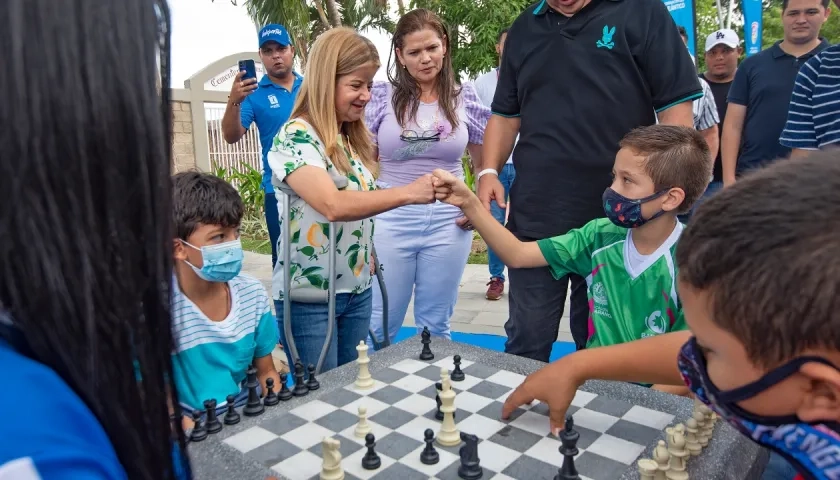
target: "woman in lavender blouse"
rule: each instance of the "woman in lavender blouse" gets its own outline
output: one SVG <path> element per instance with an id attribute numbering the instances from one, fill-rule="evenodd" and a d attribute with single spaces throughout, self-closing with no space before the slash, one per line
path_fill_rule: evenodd
<path id="1" fill-rule="evenodd" d="M 440 19 L 427 9 L 417 9 L 406 14 L 398 21 L 392 41 L 393 53 L 397 61 L 389 65 L 388 82 L 375 83 L 365 114 L 368 128 L 373 132 L 380 162 L 379 188 L 400 187 L 437 168 L 445 169 L 463 179 L 462 155 L 468 150 L 474 164 L 478 164 L 484 130 L 491 111 L 481 103 L 472 85 L 459 85 L 448 54 L 449 42 L 448 32 Z M 413 293 L 415 323 L 418 330 L 428 327 L 432 335 L 450 337 L 450 321 L 457 299 L 459 285 L 470 251 L 472 240 L 472 227 L 458 209 L 437 201 L 433 204 L 404 206 L 379 215 L 375 220 L 374 243 L 382 269 L 388 296 L 389 335 L 392 341 L 402 325 Z M 378 340 L 383 339 L 381 294 L 376 291 L 370 328 Z"/>

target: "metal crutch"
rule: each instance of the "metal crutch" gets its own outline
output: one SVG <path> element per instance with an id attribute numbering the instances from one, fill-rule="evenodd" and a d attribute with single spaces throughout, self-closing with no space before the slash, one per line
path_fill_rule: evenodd
<path id="1" fill-rule="evenodd" d="M 287 345 L 294 364 L 298 363 L 300 359 L 293 336 L 291 312 L 291 302 L 318 304 L 328 303 L 328 327 L 325 341 L 315 367 L 316 374 L 320 374 L 324 361 L 329 350 L 331 336 L 336 326 L 335 313 L 336 230 L 334 222 L 330 222 L 329 234 L 328 279 L 329 283 L 327 292 L 309 289 L 299 290 L 292 288 L 291 279 L 291 263 L 287 260 L 291 258 L 291 231 L 285 227 L 291 223 L 291 206 L 293 199 L 298 197 L 294 191 L 284 182 L 273 183 L 283 194 L 283 219 L 282 226 L 284 238 L 283 249 L 284 291 L 284 333 Z M 379 265 L 374 252 L 374 262 L 380 287 L 383 295 L 383 305 L 385 312 L 383 319 L 383 325 L 386 329 L 386 347 L 388 338 L 387 331 L 387 295 L 384 289 L 384 282 L 381 277 Z M 346 177 L 332 174 L 333 181 L 339 190 L 346 188 L 348 181 Z M 379 349 L 378 345 L 372 332 L 369 333 L 374 342 L 375 349 Z"/>

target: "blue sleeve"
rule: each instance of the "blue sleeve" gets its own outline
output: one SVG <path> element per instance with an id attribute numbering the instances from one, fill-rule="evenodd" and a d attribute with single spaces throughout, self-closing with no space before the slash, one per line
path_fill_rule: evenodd
<path id="1" fill-rule="evenodd" d="M 813 111 L 813 94 L 820 66 L 820 56 L 815 56 L 806 62 L 800 70 L 796 78 L 792 96 L 790 101 L 788 115 L 785 127 L 780 137 L 781 145 L 791 148 L 807 150 L 816 150 L 820 146 L 816 136 Z"/>
<path id="2" fill-rule="evenodd" d="M 240 107 L 240 116 L 242 127 L 248 130 L 255 119 L 255 116 L 253 106 L 250 97 L 246 97 L 243 101 Z"/>
<path id="3" fill-rule="evenodd" d="M 727 98 L 727 102 L 745 106 L 748 104 L 749 96 L 749 80 L 751 69 L 751 63 L 745 61 L 746 65 L 742 64 L 737 70 L 734 78 L 729 90 Z"/>
<path id="4" fill-rule="evenodd" d="M 279 341 L 279 332 L 276 320 L 270 309 L 266 309 L 258 321 L 255 334 L 255 341 L 256 345 L 254 357 L 259 358 L 271 354 Z"/>

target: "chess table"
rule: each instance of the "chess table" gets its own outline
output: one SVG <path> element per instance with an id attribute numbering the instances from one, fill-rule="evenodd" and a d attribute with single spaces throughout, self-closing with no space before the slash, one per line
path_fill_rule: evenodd
<path id="1" fill-rule="evenodd" d="M 508 422 L 500 420 L 502 402 L 524 377 L 546 365 L 540 362 L 434 337 L 431 346 L 433 360 L 419 361 L 422 346 L 418 335 L 370 354 L 369 369 L 376 386 L 363 392 L 353 387 L 360 367 L 354 362 L 319 375 L 320 389 L 267 408 L 257 417 L 242 416 L 240 422 L 187 446 L 196 480 L 263 479 L 270 477 L 290 480 L 319 478 L 322 456 L 321 443 L 325 435 L 339 440 L 345 479 L 457 479 L 458 447 L 436 446 L 441 462 L 430 466 L 419 462 L 425 428 L 432 428 L 437 435 L 441 423 L 435 419 L 435 382 L 440 382 L 440 367 L 453 371 L 452 356 L 460 355 L 466 380 L 451 383 L 457 394 L 455 421 L 460 431 L 479 436 L 478 452 L 485 479 L 553 479 L 562 463 L 558 439 L 550 434 L 546 405 L 538 403 L 519 409 Z M 639 480 L 637 460 L 652 457 L 657 441 L 666 439 L 665 428 L 686 422 L 695 408 L 692 400 L 621 382 L 589 381 L 581 387 L 570 409 L 580 436 L 575 464 L 583 480 Z M 722 421 L 718 422 L 707 448 L 687 462 L 690 480 L 759 480 L 769 454 Z M 359 405 L 366 407 L 382 466 L 374 471 L 361 469 L 365 440 L 353 435 Z"/>

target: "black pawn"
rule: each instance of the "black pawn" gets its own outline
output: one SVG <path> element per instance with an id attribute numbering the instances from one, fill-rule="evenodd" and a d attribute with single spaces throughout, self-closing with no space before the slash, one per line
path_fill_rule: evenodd
<path id="1" fill-rule="evenodd" d="M 317 390 L 320 386 L 319 382 L 316 378 L 315 373 L 316 368 L 314 364 L 309 364 L 308 369 L 309 377 L 306 383 L 307 388 L 310 390 Z"/>
<path id="2" fill-rule="evenodd" d="M 205 428 L 201 419 L 202 412 L 199 410 L 195 410 L 192 415 L 194 423 L 190 438 L 190 442 L 198 442 L 202 441 L 207 438 L 208 434 Z"/>
<path id="3" fill-rule="evenodd" d="M 465 375 L 461 368 L 461 359 L 460 355 L 456 355 L 453 357 L 454 365 L 454 369 L 449 376 L 452 381 L 461 381 L 465 380 Z"/>
<path id="4" fill-rule="evenodd" d="M 434 359 L 434 355 L 430 349 L 431 337 L 428 327 L 424 327 L 424 328 L 421 334 L 421 342 L 423 345 L 423 347 L 419 357 L 420 360 L 430 360 Z"/>
<path id="5" fill-rule="evenodd" d="M 362 467 L 367 470 L 373 470 L 378 469 L 381 465 L 381 460 L 377 453 L 373 450 L 376 444 L 374 434 L 369 433 L 365 436 L 367 451 L 362 460 Z"/>
<path id="6" fill-rule="evenodd" d="M 274 391 L 274 382 L 273 378 L 269 377 L 266 381 L 267 392 L 263 400 L 263 404 L 267 406 L 273 406 L 278 404 L 280 400 L 277 395 Z"/>
<path id="7" fill-rule="evenodd" d="M 554 477 L 554 480 L 581 480 L 574 464 L 574 458 L 579 452 L 576 446 L 580 436 L 580 434 L 574 430 L 574 423 L 572 415 L 567 415 L 564 428 L 561 432 L 559 436 L 561 443 L 559 450 L 564 458 L 563 462 L 557 476 Z"/>
<path id="8" fill-rule="evenodd" d="M 216 400 L 206 400 L 204 403 L 206 414 L 206 425 L 205 427 L 208 433 L 213 434 L 217 433 L 222 430 L 223 427 L 221 422 L 217 419 L 216 410 L 217 404 Z"/>
<path id="9" fill-rule="evenodd" d="M 299 362 L 295 362 L 295 370 L 294 377 L 295 377 L 293 393 L 294 396 L 304 396 L 308 394 L 309 390 L 305 383 L 304 375 L 304 366 Z"/>
<path id="10" fill-rule="evenodd" d="M 235 399 L 234 395 L 228 395 L 226 399 L 227 403 L 227 411 L 224 417 L 224 424 L 231 425 L 239 423 L 240 419 L 240 415 L 236 412 L 235 405 Z"/>
<path id="11" fill-rule="evenodd" d="M 264 413 L 265 408 L 261 401 L 258 391 L 259 383 L 257 379 L 256 369 L 252 366 L 247 370 L 247 376 L 246 385 L 248 389 L 248 399 L 243 411 L 244 415 L 249 416 L 257 416 Z"/>
<path id="12" fill-rule="evenodd" d="M 277 396 L 278 396 L 279 400 L 284 401 L 284 402 L 289 400 L 293 397 L 293 393 L 289 389 L 287 385 L 288 377 L 286 372 L 280 374 L 281 387 L 280 391 Z"/>
<path id="13" fill-rule="evenodd" d="M 439 461 L 439 455 L 433 444 L 434 440 L 434 432 L 430 429 L 426 429 L 424 433 L 424 439 L 426 446 L 420 455 L 420 459 L 423 464 L 430 465 L 437 464 Z"/>

